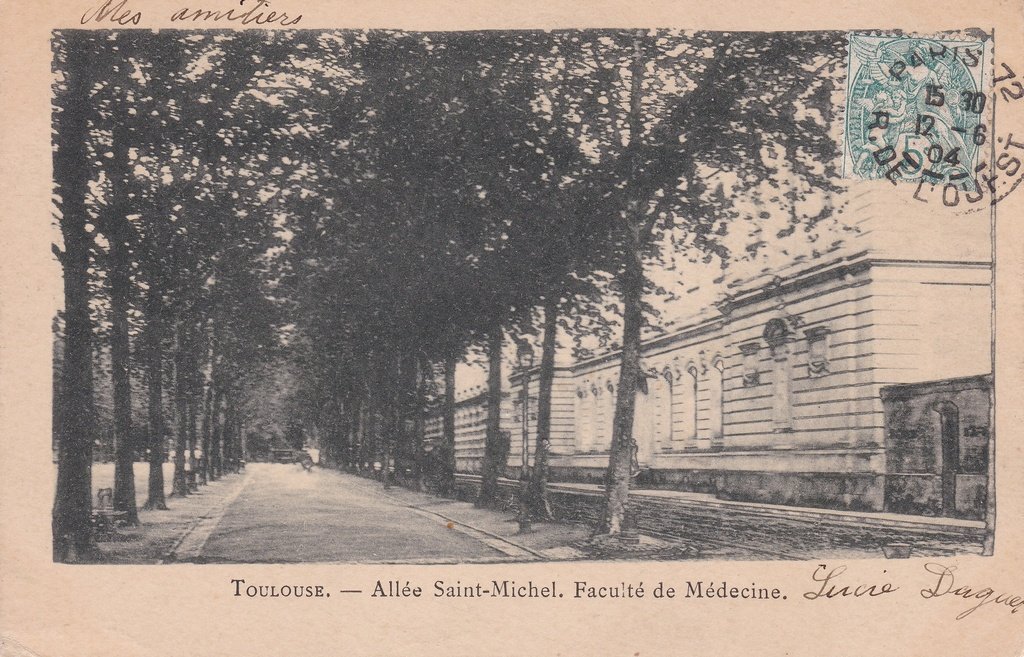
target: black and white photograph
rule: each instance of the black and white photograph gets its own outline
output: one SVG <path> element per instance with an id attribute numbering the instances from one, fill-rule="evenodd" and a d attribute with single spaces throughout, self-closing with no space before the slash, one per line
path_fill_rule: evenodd
<path id="1" fill-rule="evenodd" d="M 697 657 L 1018 656 L 1024 615 L 1024 441 L 1024 214 L 1024 17 L 1019 1 L 860 3 L 622 0 L 344 0 L 39 0 L 0 9 L 0 223 L 0 534 L 0 657 L 408 657 Z"/>
<path id="2" fill-rule="evenodd" d="M 989 183 L 984 172 L 1005 169 L 992 121 L 993 35 L 981 29 L 925 34 L 894 31 L 723 32 L 645 28 L 483 31 L 62 29 L 52 32 L 53 255 L 63 275 L 62 304 L 53 317 L 52 559 L 64 563 L 439 564 L 612 560 L 795 560 L 947 557 L 992 554 L 995 514 L 993 206 L 1013 188 Z"/>

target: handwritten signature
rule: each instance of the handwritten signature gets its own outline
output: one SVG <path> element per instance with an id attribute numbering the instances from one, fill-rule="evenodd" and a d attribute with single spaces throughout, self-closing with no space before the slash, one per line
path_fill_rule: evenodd
<path id="1" fill-rule="evenodd" d="M 1024 595 L 1016 595 L 1009 593 L 998 593 L 990 587 L 978 587 L 961 584 L 954 588 L 955 581 L 954 572 L 957 566 L 951 566 L 935 563 L 928 563 L 923 566 L 928 573 L 938 576 L 931 586 L 920 591 L 921 596 L 926 599 L 932 599 L 948 595 L 961 597 L 967 600 L 978 600 L 977 604 L 960 613 L 955 619 L 961 620 L 983 606 L 992 603 L 1009 607 L 1011 614 L 1015 614 L 1024 604 Z"/>
<path id="2" fill-rule="evenodd" d="M 991 587 L 970 585 L 957 581 L 954 572 L 958 567 L 929 562 L 922 567 L 931 577 L 930 585 L 920 590 L 921 598 L 932 599 L 948 596 L 959 597 L 975 603 L 957 615 L 956 620 L 962 620 L 983 606 L 992 604 L 1009 608 L 1011 614 L 1016 614 L 1024 605 L 1024 595 L 997 591 Z M 849 570 L 845 564 L 830 568 L 827 564 L 819 564 L 810 577 L 817 584 L 815 589 L 804 593 L 803 598 L 810 600 L 845 598 L 873 598 L 893 593 L 901 589 L 891 581 L 883 581 L 879 578 L 872 582 L 845 583 L 851 578 L 843 575 Z"/>
<path id="3" fill-rule="evenodd" d="M 810 591 L 803 594 L 804 598 L 810 600 L 823 599 L 830 599 L 838 597 L 877 597 L 897 591 L 899 587 L 890 582 L 886 582 L 867 584 L 839 585 L 833 582 L 847 571 L 847 566 L 841 565 L 829 570 L 827 564 L 819 564 L 812 574 L 813 581 L 821 583 L 817 591 Z"/>

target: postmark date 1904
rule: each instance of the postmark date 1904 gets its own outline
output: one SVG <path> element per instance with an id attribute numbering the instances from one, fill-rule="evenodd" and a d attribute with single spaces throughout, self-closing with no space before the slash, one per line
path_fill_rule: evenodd
<path id="1" fill-rule="evenodd" d="M 988 99 L 983 87 L 991 51 L 988 40 L 956 40 L 902 36 L 888 37 L 851 34 L 844 155 L 844 173 L 851 178 L 937 183 L 973 180 L 983 145 L 990 139 L 985 119 Z"/>

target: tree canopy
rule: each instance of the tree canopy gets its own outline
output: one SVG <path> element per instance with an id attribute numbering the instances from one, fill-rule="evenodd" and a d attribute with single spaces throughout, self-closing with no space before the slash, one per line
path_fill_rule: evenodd
<path id="1" fill-rule="evenodd" d="M 93 351 L 92 336 L 110 343 L 115 424 L 128 437 L 135 421 L 130 390 L 147 381 L 146 445 L 154 468 L 163 452 L 167 422 L 173 423 L 176 466 L 194 458 L 203 475 L 218 476 L 244 449 L 245 426 L 275 408 L 280 433 L 302 424 L 338 462 L 351 463 L 403 453 L 422 467 L 415 427 L 426 405 L 452 403 L 453 365 L 471 349 L 488 354 L 492 371 L 501 366 L 504 335 L 544 334 L 542 367 L 551 370 L 557 331 L 623 348 L 610 477 L 608 530 L 618 531 L 627 491 L 633 393 L 639 377 L 639 342 L 658 310 L 648 302 L 660 285 L 649 272 L 670 269 L 680 257 L 709 266 L 755 252 L 801 227 L 808 231 L 832 213 L 836 159 L 834 70 L 842 64 L 843 36 L 832 33 L 730 33 L 624 30 L 416 33 L 383 31 L 61 32 L 55 36 L 54 173 L 65 287 L 61 485 L 55 510 L 55 553 L 68 553 L 57 537 L 81 534 L 81 482 L 91 424 L 69 416 L 89 408 L 98 376 L 83 360 Z M 496 420 L 487 433 L 489 467 L 503 467 Z M 283 404 L 266 400 L 279 381 L 289 381 Z M 120 463 L 131 472 L 130 441 L 119 441 Z M 151 503 L 163 505 L 160 483 L 151 479 Z M 357 425 L 370 440 L 354 444 Z"/>

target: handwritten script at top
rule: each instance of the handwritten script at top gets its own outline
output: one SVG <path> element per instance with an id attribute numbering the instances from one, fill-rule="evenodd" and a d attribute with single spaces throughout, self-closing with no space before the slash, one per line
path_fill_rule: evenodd
<path id="1" fill-rule="evenodd" d="M 171 14 L 170 21 L 176 23 L 201 24 L 232 24 L 244 26 L 294 26 L 301 21 L 302 15 L 291 16 L 287 13 L 269 10 L 271 0 L 239 0 L 239 9 L 214 10 L 199 8 L 192 9 L 184 7 Z M 128 0 L 105 0 L 99 5 L 91 8 L 82 15 L 80 21 L 81 25 L 91 24 L 128 26 L 141 24 L 143 13 L 128 6 Z"/>

